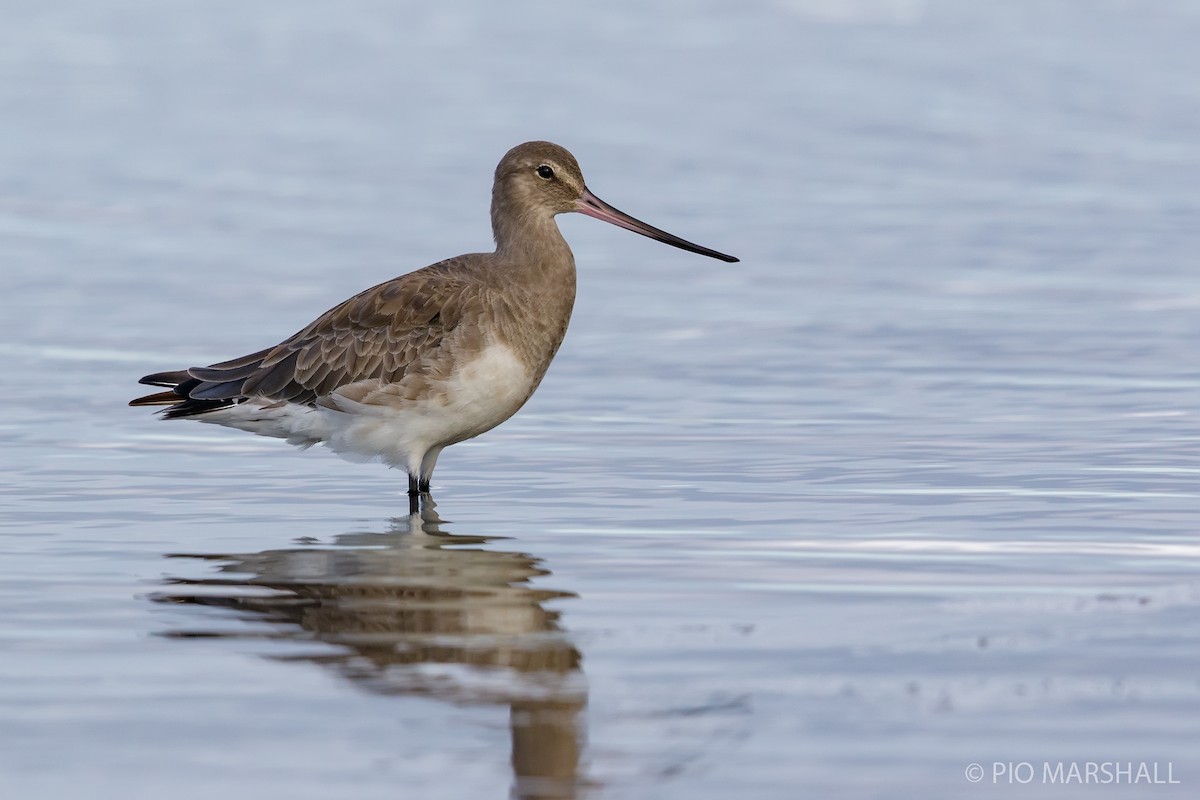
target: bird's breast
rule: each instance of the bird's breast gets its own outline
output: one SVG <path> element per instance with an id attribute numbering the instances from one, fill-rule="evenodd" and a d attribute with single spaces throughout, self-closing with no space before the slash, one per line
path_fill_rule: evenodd
<path id="1" fill-rule="evenodd" d="M 461 360 L 442 387 L 447 403 L 465 413 L 474 408 L 505 407 L 513 403 L 521 403 L 525 398 L 532 380 L 531 372 L 526 363 L 508 344 L 492 341 L 474 355 Z"/>
<path id="2" fill-rule="evenodd" d="M 527 364 L 509 345 L 493 340 L 472 354 L 460 354 L 453 368 L 445 378 L 430 385 L 427 395 L 405 409 L 412 417 L 410 424 L 421 431 L 421 437 L 431 444 L 442 445 L 464 440 L 489 430 L 512 416 L 524 403 L 531 393 L 534 376 Z"/>

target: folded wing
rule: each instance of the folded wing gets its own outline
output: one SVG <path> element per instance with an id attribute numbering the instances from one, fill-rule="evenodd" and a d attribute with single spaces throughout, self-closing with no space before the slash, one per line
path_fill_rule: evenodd
<path id="1" fill-rule="evenodd" d="M 368 289 L 334 308 L 279 345 L 243 357 L 207 366 L 147 375 L 139 383 L 171 388 L 130 401 L 132 406 L 167 405 L 164 415 L 169 418 L 193 416 L 255 398 L 312 405 L 342 386 L 373 379 L 383 384 L 400 381 L 409 371 L 435 369 L 439 361 L 435 356 L 449 334 L 461 323 L 466 292 L 479 290 L 479 283 L 460 279 L 466 257 L 443 262 Z"/>

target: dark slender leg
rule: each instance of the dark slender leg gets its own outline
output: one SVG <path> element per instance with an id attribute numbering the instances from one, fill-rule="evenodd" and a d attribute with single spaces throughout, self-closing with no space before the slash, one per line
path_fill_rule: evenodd
<path id="1" fill-rule="evenodd" d="M 420 513 L 421 501 L 430 500 L 430 485 L 428 479 L 421 480 L 419 476 L 408 475 L 409 514 Z"/>

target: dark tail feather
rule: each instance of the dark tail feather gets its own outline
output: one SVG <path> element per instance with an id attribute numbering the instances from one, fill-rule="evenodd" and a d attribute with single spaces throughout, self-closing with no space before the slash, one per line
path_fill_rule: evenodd
<path id="1" fill-rule="evenodd" d="M 171 381 L 175 383 L 170 390 L 141 397 L 130 401 L 129 406 L 171 406 L 163 411 L 163 416 L 168 419 L 188 417 L 232 405 L 236 399 L 214 398 L 198 398 L 190 396 L 204 383 L 190 376 L 187 371 L 160 373 L 144 377 L 139 383 L 154 385 L 172 385 Z"/>
<path id="2" fill-rule="evenodd" d="M 188 398 L 163 411 L 163 419 L 173 419 L 190 417 L 218 409 L 227 407 L 235 404 L 234 400 L 194 399 Z"/>
<path id="3" fill-rule="evenodd" d="M 242 388 L 247 379 L 259 371 L 262 360 L 276 348 L 269 348 L 250 355 L 206 367 L 194 368 L 150 374 L 140 379 L 141 384 L 167 387 L 171 390 L 138 398 L 130 402 L 130 406 L 171 406 L 163 411 L 164 418 L 172 419 L 193 416 L 232 405 L 244 399 Z M 297 356 L 294 352 L 290 356 L 292 364 Z"/>
<path id="4" fill-rule="evenodd" d="M 147 385 L 172 387 L 187 381 L 192 377 L 187 370 L 181 370 L 179 371 L 173 371 L 157 373 L 145 376 L 138 381 L 141 384 Z"/>
<path id="5" fill-rule="evenodd" d="M 173 391 L 166 391 L 144 396 L 130 401 L 128 405 L 135 406 L 172 405 L 180 402 L 185 399 Z"/>

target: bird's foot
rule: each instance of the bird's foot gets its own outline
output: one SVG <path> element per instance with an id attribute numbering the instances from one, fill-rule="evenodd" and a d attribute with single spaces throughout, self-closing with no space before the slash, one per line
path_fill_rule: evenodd
<path id="1" fill-rule="evenodd" d="M 410 475 L 408 479 L 408 489 L 407 493 L 409 498 L 410 513 L 418 513 L 420 509 L 422 501 L 426 501 L 431 500 L 430 491 L 430 484 L 429 480 Z"/>

